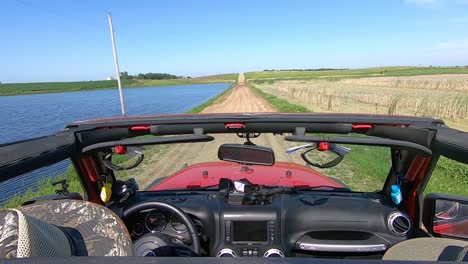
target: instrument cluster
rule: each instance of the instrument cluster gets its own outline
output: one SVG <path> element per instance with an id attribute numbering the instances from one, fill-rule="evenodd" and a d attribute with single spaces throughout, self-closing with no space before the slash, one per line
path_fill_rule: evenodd
<path id="1" fill-rule="evenodd" d="M 131 233 L 133 239 L 137 239 L 147 233 L 152 233 L 159 232 L 182 240 L 183 241 L 189 238 L 189 235 L 187 231 L 187 228 L 177 216 L 173 214 L 160 210 L 153 210 L 153 211 L 137 214 L 133 220 L 131 226 Z M 203 235 L 204 229 L 202 222 L 194 216 L 190 216 L 196 228 L 199 236 Z"/>

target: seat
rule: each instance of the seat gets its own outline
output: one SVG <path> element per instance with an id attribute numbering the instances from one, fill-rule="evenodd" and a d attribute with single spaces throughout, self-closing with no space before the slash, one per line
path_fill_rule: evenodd
<path id="1" fill-rule="evenodd" d="M 383 260 L 405 260 L 409 261 L 413 260 L 432 261 L 468 261 L 468 256 L 467 252 L 468 246 L 468 242 L 454 239 L 442 238 L 415 238 L 398 243 L 389 249 L 383 256 Z"/>
<path id="2" fill-rule="evenodd" d="M 50 200 L 36 203 L 15 209 L 0 209 L 0 258 L 39 257 L 80 256 L 133 256 L 133 250 L 131 238 L 126 227 L 119 217 L 106 207 L 89 202 L 77 200 Z"/>

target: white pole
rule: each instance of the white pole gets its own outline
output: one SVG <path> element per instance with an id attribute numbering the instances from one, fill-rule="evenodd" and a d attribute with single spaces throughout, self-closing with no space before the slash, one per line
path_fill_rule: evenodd
<path id="1" fill-rule="evenodd" d="M 115 43 L 113 26 L 112 21 L 111 15 L 109 12 L 108 17 L 111 35 L 113 51 L 114 60 L 116 72 L 117 76 L 116 77 L 117 79 L 119 92 L 122 115 L 122 116 L 126 116 L 126 112 L 124 102 L 123 94 L 120 76 L 120 71 L 118 61 L 117 53 Z"/>

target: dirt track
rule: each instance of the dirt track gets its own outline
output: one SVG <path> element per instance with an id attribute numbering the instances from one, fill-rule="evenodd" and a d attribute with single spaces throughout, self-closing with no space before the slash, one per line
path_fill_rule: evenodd
<path id="1" fill-rule="evenodd" d="M 150 161 L 146 160 L 139 175 L 133 175 L 137 180 L 142 189 L 146 187 L 159 177 L 168 176 L 177 171 L 185 166 L 201 162 L 212 161 L 218 161 L 217 155 L 218 147 L 224 143 L 242 143 L 246 140 L 239 138 L 235 135 L 215 135 L 215 140 L 207 143 L 192 143 L 172 145 L 162 150 L 157 154 L 152 156 Z M 245 81 L 244 74 L 239 74 L 238 84 L 228 93 L 220 98 L 212 105 L 206 108 L 202 113 L 228 113 L 251 112 L 275 112 L 274 108 L 262 98 L 255 94 L 244 82 Z M 291 145 L 284 141 L 281 136 L 276 136 L 269 134 L 251 140 L 256 144 L 272 148 L 275 152 L 277 161 L 293 161 L 299 163 L 303 163 L 299 155 L 287 156 L 284 151 Z"/>
<path id="2" fill-rule="evenodd" d="M 251 112 L 275 112 L 275 109 L 270 105 L 266 101 L 255 94 L 249 87 L 244 84 L 245 79 L 244 74 L 239 74 L 239 79 L 238 83 L 229 94 L 219 100 L 214 104 L 206 108 L 202 113 L 228 113 Z"/>

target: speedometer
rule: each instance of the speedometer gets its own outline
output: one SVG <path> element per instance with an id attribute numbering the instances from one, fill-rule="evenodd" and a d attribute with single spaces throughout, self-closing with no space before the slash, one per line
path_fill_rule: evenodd
<path id="1" fill-rule="evenodd" d="M 151 212 L 147 214 L 145 220 L 145 224 L 148 230 L 153 231 L 161 231 L 165 228 L 167 223 L 166 220 L 165 215 L 160 212 Z"/>

